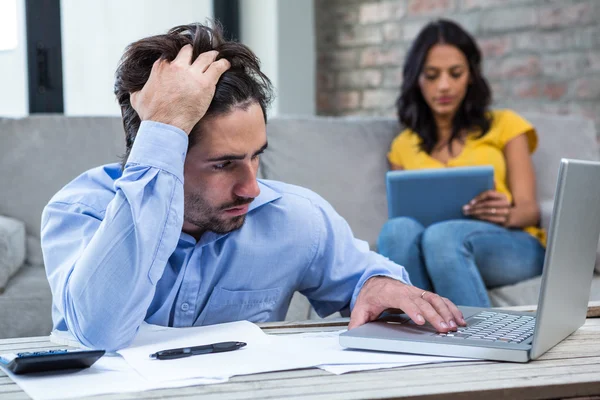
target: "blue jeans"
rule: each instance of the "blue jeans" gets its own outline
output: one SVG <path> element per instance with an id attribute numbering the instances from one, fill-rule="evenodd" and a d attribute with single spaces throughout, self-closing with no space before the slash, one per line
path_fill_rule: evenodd
<path id="1" fill-rule="evenodd" d="M 412 218 L 400 217 L 388 221 L 384 226 L 378 239 L 378 252 L 406 268 L 413 285 L 428 290 L 433 291 L 459 305 L 489 307 L 490 303 L 486 289 L 515 283 L 541 274 L 546 250 L 534 237 L 521 230 L 510 230 L 495 224 L 474 220 L 452 220 L 434 224 L 426 228 Z"/>

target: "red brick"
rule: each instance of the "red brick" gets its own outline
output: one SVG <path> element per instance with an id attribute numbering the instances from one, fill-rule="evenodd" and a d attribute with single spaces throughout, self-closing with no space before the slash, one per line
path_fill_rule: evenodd
<path id="1" fill-rule="evenodd" d="M 417 36 L 426 24 L 423 22 L 411 22 L 407 21 L 403 23 L 402 31 L 403 29 L 403 37 L 404 41 L 408 42 L 412 42 Z"/>
<path id="2" fill-rule="evenodd" d="M 489 8 L 493 7 L 506 6 L 511 0 L 463 0 L 463 8 L 466 10 L 481 8 Z"/>
<path id="3" fill-rule="evenodd" d="M 580 26 L 595 20 L 595 16 L 593 11 L 592 2 L 588 1 L 587 3 L 582 3 L 571 5 L 565 5 L 546 7 L 539 10 L 539 23 L 541 27 L 548 28 L 561 27 Z"/>
<path id="4" fill-rule="evenodd" d="M 524 81 L 526 82 L 521 82 L 513 84 L 513 94 L 521 99 L 534 99 L 539 97 L 540 93 L 540 83 L 533 81 Z"/>
<path id="5" fill-rule="evenodd" d="M 317 111 L 319 115 L 329 114 L 334 110 L 332 104 L 332 94 L 328 92 L 324 92 L 320 91 L 317 96 Z"/>
<path id="6" fill-rule="evenodd" d="M 538 58 L 534 56 L 526 56 L 524 57 L 518 57 L 508 58 L 498 62 L 485 63 L 486 69 L 486 75 L 491 78 L 507 78 L 530 77 L 538 76 L 540 72 L 540 63 Z"/>
<path id="7" fill-rule="evenodd" d="M 357 71 L 346 71 L 338 73 L 338 87 L 343 88 L 355 88 L 376 87 L 380 85 L 382 81 L 382 73 L 377 70 L 359 70 Z"/>
<path id="8" fill-rule="evenodd" d="M 571 108 L 568 104 L 562 103 L 540 103 L 540 111 L 544 113 L 552 114 L 557 115 L 564 115 L 572 113 Z"/>
<path id="9" fill-rule="evenodd" d="M 583 28 L 569 27 L 573 29 L 561 29 L 553 31 L 535 31 L 524 32 L 514 36 L 514 46 L 516 49 L 540 51 L 541 52 L 561 50 L 566 50 L 571 51 L 577 49 L 592 49 L 596 47 L 600 44 L 600 29 L 596 27 L 587 27 Z"/>
<path id="10" fill-rule="evenodd" d="M 575 84 L 576 92 L 577 97 L 583 99 L 600 99 L 600 78 L 585 77 L 577 80 Z"/>
<path id="11" fill-rule="evenodd" d="M 338 44 L 342 47 L 354 47 L 366 45 L 380 44 L 383 39 L 381 29 L 377 26 L 351 26 L 349 27 L 340 27 L 338 31 Z"/>
<path id="12" fill-rule="evenodd" d="M 383 27 L 383 36 L 386 41 L 390 42 L 394 42 L 401 41 L 403 37 L 403 32 L 402 25 L 396 22 L 386 23 Z"/>
<path id="13" fill-rule="evenodd" d="M 380 109 L 385 109 L 390 107 L 394 105 L 396 101 L 398 94 L 396 91 L 386 90 L 366 90 L 363 92 L 362 107 L 367 109 L 371 108 Z"/>
<path id="14" fill-rule="evenodd" d="M 356 116 L 365 117 L 371 117 L 377 115 L 377 110 L 370 110 L 356 109 L 354 110 L 345 110 L 339 111 L 335 114 L 338 116 L 349 116 L 358 117 Z"/>
<path id="15" fill-rule="evenodd" d="M 383 110 L 378 114 L 383 117 L 393 118 L 397 118 L 397 110 L 395 106 Z"/>
<path id="16" fill-rule="evenodd" d="M 543 85 L 543 96 L 551 100 L 558 100 L 562 98 L 567 92 L 568 88 L 568 84 L 565 82 L 548 82 Z"/>
<path id="17" fill-rule="evenodd" d="M 317 51 L 321 52 L 322 49 L 326 51 L 332 48 L 337 48 L 337 33 L 335 30 L 318 28 L 316 34 L 319 39 L 316 44 Z"/>
<path id="18" fill-rule="evenodd" d="M 403 80 L 403 74 L 402 67 L 398 65 L 398 68 L 391 69 L 384 72 L 383 81 L 383 87 L 388 88 L 393 88 L 399 90 L 402 84 Z"/>
<path id="19" fill-rule="evenodd" d="M 586 64 L 588 69 L 592 71 L 600 71 L 600 53 L 589 53 L 587 56 Z"/>
<path id="20" fill-rule="evenodd" d="M 336 22 L 341 22 L 347 24 L 356 24 L 359 20 L 359 10 L 354 7 L 334 7 L 334 17 Z"/>
<path id="21" fill-rule="evenodd" d="M 402 65 L 404 55 L 404 51 L 398 48 L 387 49 L 387 50 L 376 48 L 368 48 L 362 51 L 360 59 L 360 67 L 369 67 L 389 65 L 395 66 Z"/>
<path id="22" fill-rule="evenodd" d="M 318 64 L 319 68 L 334 69 L 346 69 L 356 67 L 357 62 L 358 58 L 358 51 L 350 49 L 352 50 L 345 50 L 331 51 L 323 50 L 318 58 Z"/>
<path id="23" fill-rule="evenodd" d="M 598 125 L 600 122 L 600 105 L 598 102 L 588 103 L 576 102 L 578 103 L 571 103 L 570 113 L 584 116 L 584 117 L 596 122 Z M 596 132 L 600 135 L 600 131 Z"/>
<path id="24" fill-rule="evenodd" d="M 317 73 L 317 88 L 319 92 L 324 91 L 329 91 L 335 88 L 335 74 L 331 72 L 327 71 L 319 70 Z"/>
<path id="25" fill-rule="evenodd" d="M 492 93 L 492 97 L 494 101 L 504 98 L 506 94 L 503 82 L 490 82 L 490 86 Z"/>
<path id="26" fill-rule="evenodd" d="M 581 72 L 581 68 L 585 62 L 583 54 L 577 53 L 557 53 L 559 54 L 543 55 L 541 61 L 541 71 L 546 76 L 575 76 Z"/>
<path id="27" fill-rule="evenodd" d="M 359 107 L 360 101 L 360 93 L 357 91 L 342 91 L 335 94 L 335 108 L 338 110 L 344 110 L 355 109 Z"/>
<path id="28" fill-rule="evenodd" d="M 360 5 L 359 14 L 359 20 L 361 24 L 378 23 L 391 20 L 397 20 L 403 17 L 406 12 L 404 5 L 404 3 L 396 1 L 389 1 L 385 2 L 369 3 Z"/>
<path id="29" fill-rule="evenodd" d="M 532 28 L 536 27 L 538 17 L 536 8 L 517 8 L 511 7 L 509 8 L 501 8 L 495 9 L 482 13 L 481 26 L 481 30 L 484 32 L 501 32 L 512 33 L 516 30 L 522 30 L 528 28 Z"/>
<path id="30" fill-rule="evenodd" d="M 510 37 L 506 36 L 499 36 L 501 37 L 496 37 L 484 39 L 479 39 L 478 44 L 482 52 L 484 59 L 488 57 L 497 57 L 502 56 L 508 53 L 511 48 L 511 41 Z"/>
<path id="31" fill-rule="evenodd" d="M 410 0 L 408 7 L 408 15 L 442 15 L 447 13 L 455 9 L 456 5 L 454 0 Z"/>

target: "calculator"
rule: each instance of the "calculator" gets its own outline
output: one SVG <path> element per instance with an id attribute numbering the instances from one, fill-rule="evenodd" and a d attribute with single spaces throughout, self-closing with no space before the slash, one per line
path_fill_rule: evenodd
<path id="1" fill-rule="evenodd" d="M 80 369 L 87 368 L 94 364 L 97 360 L 105 354 L 105 350 L 87 350 L 75 349 L 71 350 L 63 349 L 29 352 L 23 352 L 12 354 L 4 354 L 0 355 L 0 365 L 6 368 L 15 374 L 21 374 L 72 369 Z"/>

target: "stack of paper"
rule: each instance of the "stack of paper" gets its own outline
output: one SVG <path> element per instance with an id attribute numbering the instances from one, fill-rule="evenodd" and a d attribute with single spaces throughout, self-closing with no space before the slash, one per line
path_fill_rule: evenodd
<path id="1" fill-rule="evenodd" d="M 73 372 L 29 375 L 8 374 L 28 395 L 37 400 L 73 398 L 110 393 L 128 392 L 226 382 L 231 376 L 312 367 L 318 367 L 336 374 L 353 371 L 462 360 L 457 358 L 409 355 L 394 353 L 368 352 L 343 349 L 338 343 L 339 332 L 322 332 L 288 335 L 267 335 L 256 325 L 246 321 L 191 328 L 169 328 L 143 324 L 131 346 L 112 355 L 105 356 L 88 369 Z M 226 341 L 244 341 L 248 345 L 236 351 L 200 355 L 171 360 L 150 359 L 149 355 L 161 350 L 201 345 Z M 64 343 L 65 338 L 57 338 Z"/>

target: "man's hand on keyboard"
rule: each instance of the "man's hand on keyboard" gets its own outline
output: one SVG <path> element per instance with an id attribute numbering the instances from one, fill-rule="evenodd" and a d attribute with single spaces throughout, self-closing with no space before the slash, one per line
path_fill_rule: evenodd
<path id="1" fill-rule="evenodd" d="M 348 329 L 352 329 L 370 321 L 377 319 L 381 313 L 388 309 L 400 309 L 405 313 L 418 325 L 423 325 L 427 321 L 439 332 L 455 331 L 458 326 L 466 326 L 463 314 L 451 301 L 438 295 L 387 277 L 375 276 L 366 281 L 359 294 L 352 312 Z"/>

